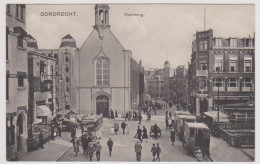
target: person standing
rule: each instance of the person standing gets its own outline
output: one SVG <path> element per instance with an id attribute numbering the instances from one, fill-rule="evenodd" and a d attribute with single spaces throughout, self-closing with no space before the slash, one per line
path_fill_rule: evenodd
<path id="1" fill-rule="evenodd" d="M 58 129 L 59 137 L 61 137 L 62 127 L 62 122 L 60 122 L 62 121 L 58 122 L 58 128 L 57 126 Z"/>
<path id="2" fill-rule="evenodd" d="M 140 125 L 141 125 L 142 117 L 141 113 L 140 112 L 138 116 L 139 124 Z"/>
<path id="3" fill-rule="evenodd" d="M 39 138 L 39 147 L 44 148 L 43 146 L 44 142 L 44 137 L 42 131 L 40 131 Z"/>
<path id="4" fill-rule="evenodd" d="M 100 161 L 101 147 L 102 149 L 100 142 L 97 142 L 95 149 L 96 149 L 96 153 L 97 161 Z"/>
<path id="5" fill-rule="evenodd" d="M 116 109 L 115 112 L 115 117 L 118 117 L 118 114 Z"/>
<path id="6" fill-rule="evenodd" d="M 86 135 L 82 135 L 81 140 L 82 147 L 83 151 L 83 154 L 84 156 L 86 151 L 87 145 L 86 143 L 87 141 Z"/>
<path id="7" fill-rule="evenodd" d="M 112 109 L 111 110 L 111 119 L 114 119 L 114 113 Z"/>
<path id="8" fill-rule="evenodd" d="M 156 123 L 153 128 L 154 134 L 154 138 L 157 139 L 158 139 L 158 130 L 159 132 L 158 127 Z"/>
<path id="9" fill-rule="evenodd" d="M 169 121 L 167 115 L 165 118 L 166 129 L 168 129 L 169 125 Z"/>
<path id="10" fill-rule="evenodd" d="M 139 140 L 138 139 L 135 145 L 136 159 L 136 161 L 141 161 L 141 158 L 142 146 Z"/>
<path id="11" fill-rule="evenodd" d="M 142 139 L 148 139 L 148 137 L 147 130 L 145 126 L 143 126 L 143 134 Z"/>
<path id="12" fill-rule="evenodd" d="M 75 137 L 73 141 L 74 152 L 76 153 L 75 156 L 76 158 L 78 151 L 79 153 L 79 141 L 75 135 Z"/>
<path id="13" fill-rule="evenodd" d="M 124 120 L 121 124 L 121 127 L 123 131 L 124 136 L 125 134 L 126 122 L 125 124 Z"/>
<path id="14" fill-rule="evenodd" d="M 169 112 L 169 118 L 172 119 L 172 114 L 173 113 Z"/>
<path id="15" fill-rule="evenodd" d="M 155 145 L 154 143 L 151 149 L 152 154 L 153 158 L 153 162 L 154 161 L 156 160 L 157 148 Z"/>
<path id="16" fill-rule="evenodd" d="M 74 127 L 71 127 L 71 139 L 72 137 L 71 141 L 72 143 L 76 134 L 76 129 L 75 131 Z"/>
<path id="17" fill-rule="evenodd" d="M 160 154 L 162 154 L 162 151 L 159 145 L 159 143 L 157 143 L 157 153 L 156 151 L 157 155 L 157 159 L 155 159 L 160 161 Z"/>
<path id="18" fill-rule="evenodd" d="M 128 120 L 128 112 L 126 112 L 125 119 L 125 121 Z"/>
<path id="19" fill-rule="evenodd" d="M 142 143 L 142 129 L 141 131 L 140 126 L 138 126 L 137 133 L 137 139 L 139 139 Z"/>
<path id="20" fill-rule="evenodd" d="M 93 142 L 90 142 L 88 146 L 88 150 L 90 161 L 92 161 L 93 156 L 95 149 Z"/>
<path id="21" fill-rule="evenodd" d="M 113 142 L 111 138 L 109 138 L 108 142 L 107 140 L 107 145 L 109 149 L 109 155 L 111 158 L 112 152 Z"/>
<path id="22" fill-rule="evenodd" d="M 175 138 L 175 133 L 174 129 L 172 129 L 171 134 L 171 138 L 172 146 L 174 146 Z"/>
<path id="23" fill-rule="evenodd" d="M 119 123 L 118 125 L 117 121 L 115 121 L 114 125 L 114 129 L 116 136 L 117 134 L 117 133 L 119 129 Z"/>

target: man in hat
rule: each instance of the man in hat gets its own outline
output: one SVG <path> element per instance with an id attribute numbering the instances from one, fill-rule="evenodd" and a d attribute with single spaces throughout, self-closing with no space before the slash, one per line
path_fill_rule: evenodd
<path id="1" fill-rule="evenodd" d="M 126 123 L 124 121 L 121 123 L 121 127 L 123 131 L 123 134 L 125 134 Z"/>
<path id="2" fill-rule="evenodd" d="M 157 143 L 157 159 L 155 159 L 160 161 L 160 154 L 162 154 L 162 151 L 159 145 L 159 143 Z"/>

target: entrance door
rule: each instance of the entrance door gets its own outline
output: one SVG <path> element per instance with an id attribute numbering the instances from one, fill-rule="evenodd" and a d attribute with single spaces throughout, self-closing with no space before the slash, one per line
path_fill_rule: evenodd
<path id="1" fill-rule="evenodd" d="M 104 95 L 101 95 L 97 97 L 96 100 L 96 114 L 102 114 L 104 118 L 105 117 L 108 117 L 109 107 L 109 101 L 108 97 Z"/>
<path id="2" fill-rule="evenodd" d="M 22 114 L 19 114 L 18 118 L 17 116 L 17 152 L 21 152 L 22 150 L 22 140 L 21 135 L 22 135 L 24 130 L 23 127 L 23 118 Z"/>

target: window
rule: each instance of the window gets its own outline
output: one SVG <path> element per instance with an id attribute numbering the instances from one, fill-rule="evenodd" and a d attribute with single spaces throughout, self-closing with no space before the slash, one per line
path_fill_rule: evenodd
<path id="1" fill-rule="evenodd" d="M 10 59 L 9 58 L 8 53 L 8 44 L 9 46 L 8 42 L 9 28 L 10 27 L 6 27 L 6 60 Z"/>
<path id="2" fill-rule="evenodd" d="M 204 50 L 207 50 L 208 44 L 208 42 L 206 41 L 204 41 Z"/>
<path id="3" fill-rule="evenodd" d="M 244 60 L 244 72 L 252 72 L 252 59 L 247 58 L 245 59 Z"/>
<path id="4" fill-rule="evenodd" d="M 237 78 L 229 78 L 228 81 L 228 91 L 239 91 L 239 83 Z"/>
<path id="5" fill-rule="evenodd" d="M 242 91 L 251 91 L 252 86 L 253 87 L 252 83 L 252 79 L 250 78 L 244 78 L 242 84 Z"/>
<path id="6" fill-rule="evenodd" d="M 16 17 L 19 18 L 19 5 L 16 5 Z"/>
<path id="7" fill-rule="evenodd" d="M 17 44 L 19 47 L 23 47 L 23 37 L 19 36 L 17 38 Z"/>
<path id="8" fill-rule="evenodd" d="M 26 75 L 26 73 L 24 72 L 17 72 L 18 80 L 18 87 L 24 87 L 24 79 Z"/>
<path id="9" fill-rule="evenodd" d="M 24 7 L 25 9 L 24 5 L 16 5 L 16 18 L 17 18 L 24 21 Z"/>
<path id="10" fill-rule="evenodd" d="M 109 86 L 110 76 L 110 65 L 109 61 L 105 58 L 103 58 L 96 61 L 96 85 L 103 86 Z"/>
<path id="11" fill-rule="evenodd" d="M 207 64 L 205 63 L 201 63 L 201 70 L 207 70 Z"/>
<path id="12" fill-rule="evenodd" d="M 195 129 L 191 128 L 190 131 L 190 137 L 195 137 Z"/>
<path id="13" fill-rule="evenodd" d="M 237 72 L 237 60 L 230 60 L 229 63 L 229 71 L 232 72 Z"/>
<path id="14" fill-rule="evenodd" d="M 222 64 L 222 59 L 215 59 L 215 71 L 218 72 L 222 72 L 223 69 Z"/>
<path id="15" fill-rule="evenodd" d="M 9 72 L 7 72 L 6 75 L 6 100 L 9 100 Z"/>
<path id="16" fill-rule="evenodd" d="M 10 4 L 7 4 L 6 7 L 6 11 L 9 15 L 10 13 Z"/>
<path id="17" fill-rule="evenodd" d="M 253 47 L 252 40 L 253 39 L 246 39 L 246 47 Z"/>
<path id="18" fill-rule="evenodd" d="M 13 117 L 7 117 L 6 120 L 6 127 L 7 125 L 6 132 L 6 141 L 7 147 L 11 146 L 15 144 L 15 127 L 13 123 Z"/>
<path id="19" fill-rule="evenodd" d="M 233 38 L 231 39 L 230 40 L 230 47 L 237 47 L 237 39 Z"/>
<path id="20" fill-rule="evenodd" d="M 225 83 L 223 78 L 214 78 L 213 81 L 213 91 L 218 91 L 219 88 L 219 91 L 225 91 Z"/>
<path id="21" fill-rule="evenodd" d="M 222 39 L 220 38 L 216 38 L 215 41 L 215 46 L 217 47 L 221 47 L 222 45 Z"/>
<path id="22" fill-rule="evenodd" d="M 199 50 L 203 50 L 203 41 L 200 41 L 199 44 Z"/>

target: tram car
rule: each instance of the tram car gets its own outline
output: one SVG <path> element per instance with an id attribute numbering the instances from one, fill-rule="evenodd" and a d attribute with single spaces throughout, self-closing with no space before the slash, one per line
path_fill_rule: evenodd
<path id="1" fill-rule="evenodd" d="M 102 114 L 100 115 L 92 115 L 84 116 L 81 121 L 81 127 L 83 136 L 85 134 L 86 134 L 90 136 L 94 139 L 100 139 L 102 137 L 103 123 L 103 118 Z"/>
<path id="2" fill-rule="evenodd" d="M 183 145 L 186 150 L 188 155 L 193 155 L 195 151 L 196 151 L 199 149 L 205 154 L 210 155 L 210 130 L 206 124 L 202 123 L 195 123 L 187 122 L 185 123 L 184 134 L 184 138 L 182 141 Z"/>
<path id="3" fill-rule="evenodd" d="M 196 121 L 196 117 L 191 115 L 177 115 L 176 126 L 176 132 L 179 137 L 179 140 L 182 140 L 184 133 L 184 128 L 185 128 L 184 126 L 186 122 L 194 122 Z"/>

